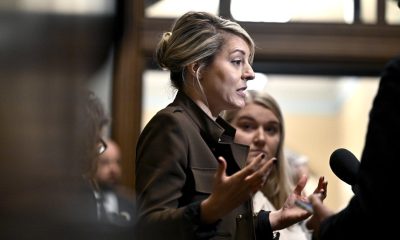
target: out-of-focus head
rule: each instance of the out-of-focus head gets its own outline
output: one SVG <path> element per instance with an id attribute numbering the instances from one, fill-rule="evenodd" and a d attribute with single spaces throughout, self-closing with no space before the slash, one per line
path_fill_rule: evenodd
<path id="1" fill-rule="evenodd" d="M 158 62 L 161 68 L 170 70 L 171 80 L 174 86 L 178 89 L 182 89 L 184 85 L 185 68 L 190 64 L 194 63 L 198 64 L 197 74 L 199 74 L 203 68 L 209 65 L 213 60 L 215 56 L 226 42 L 226 37 L 228 33 L 241 37 L 248 44 L 250 51 L 250 61 L 252 62 L 254 55 L 255 44 L 249 34 L 237 23 L 206 12 L 188 12 L 180 17 L 175 23 L 170 32 L 165 32 L 162 37 L 157 47 L 156 53 Z"/>
<path id="2" fill-rule="evenodd" d="M 102 67 L 110 55 L 112 48 L 120 40 L 122 13 L 117 6 L 123 1 L 117 0 L 0 0 L 0 29 L 1 33 L 0 48 L 0 73 L 3 80 L 0 89 L 0 110 L 2 114 L 0 128 L 0 182 L 4 183 L 0 189 L 1 200 L 0 207 L 2 214 L 0 239 L 41 239 L 52 239 L 61 237 L 73 239 L 96 239 L 100 237 L 97 219 L 91 209 L 93 202 L 81 190 L 82 185 L 83 155 L 87 156 L 87 147 L 94 148 L 94 135 L 92 129 L 88 129 L 83 120 L 85 99 L 78 90 Z M 35 220 L 30 222 L 31 216 L 35 216 Z"/>
<path id="3" fill-rule="evenodd" d="M 119 183 L 122 175 L 122 170 L 120 165 L 121 163 L 121 154 L 120 149 L 116 142 L 110 139 L 106 139 L 107 148 L 103 153 L 98 156 L 96 163 L 96 169 L 94 177 L 96 182 L 102 187 L 113 187 Z"/>
<path id="4" fill-rule="evenodd" d="M 285 154 L 288 160 L 289 166 L 293 180 L 294 183 L 297 183 L 301 176 L 304 175 L 310 176 L 310 171 L 308 163 L 308 159 L 305 155 L 300 155 L 292 151 L 288 150 L 287 149 L 286 154 Z"/>
<path id="5" fill-rule="evenodd" d="M 94 175 L 93 165 L 95 160 L 102 154 L 104 154 L 103 150 L 107 151 L 108 143 L 104 144 L 103 136 L 102 135 L 102 131 L 109 121 L 107 114 L 105 112 L 103 104 L 100 100 L 93 92 L 84 90 L 82 93 L 83 100 L 82 101 L 83 104 L 77 107 L 80 109 L 80 113 L 78 117 L 80 124 L 86 131 L 82 134 L 81 143 L 81 147 L 84 148 L 85 155 L 83 157 L 82 161 L 84 165 L 85 172 L 90 172 L 89 175 Z"/>
<path id="6" fill-rule="evenodd" d="M 276 157 L 279 161 L 283 156 L 283 145 L 285 133 L 284 130 L 284 119 L 279 105 L 273 97 L 267 93 L 249 90 L 246 97 L 246 106 L 241 109 L 225 111 L 223 115 L 224 119 L 231 123 L 237 130 L 236 133 L 235 140 L 247 145 L 254 149 L 261 149 L 260 144 L 270 145 L 270 152 L 267 152 L 267 158 Z M 242 136 L 251 134 L 255 136 L 246 139 Z M 260 140 L 260 136 L 264 138 L 265 141 L 258 143 L 256 142 Z M 270 138 L 272 137 L 272 140 L 265 139 L 265 137 Z M 258 131 L 260 126 L 263 132 Z"/>
<path id="7" fill-rule="evenodd" d="M 23 176 L 29 176 L 48 179 L 47 174 L 60 177 L 64 175 L 70 176 L 72 171 L 80 176 L 82 171 L 81 158 L 81 143 L 75 140 L 84 138 L 86 127 L 76 120 L 77 106 L 82 104 L 79 90 L 103 66 L 111 52 L 112 48 L 119 41 L 122 31 L 121 12 L 118 7 L 122 1 L 118 0 L 59 0 L 55 1 L 43 0 L 2 0 L 0 6 L 0 28 L 2 32 L 0 43 L 0 68 L 1 78 L 7 80 L 0 89 L 0 95 L 2 99 L 0 106 L 1 112 L 5 113 L 2 119 L 1 130 L 4 149 L 14 157 L 3 157 L 12 160 L 9 164 L 3 163 Z M 51 154 L 45 154 L 49 149 L 52 149 Z M 16 174 L 10 174 L 14 179 Z"/>

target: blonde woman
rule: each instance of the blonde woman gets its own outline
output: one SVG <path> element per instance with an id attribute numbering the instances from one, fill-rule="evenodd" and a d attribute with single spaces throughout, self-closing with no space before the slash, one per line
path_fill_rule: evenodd
<path id="1" fill-rule="evenodd" d="M 244 107 L 238 110 L 225 111 L 224 118 L 236 128 L 235 142 L 249 146 L 250 150 L 247 161 L 250 164 L 258 154 L 263 153 L 268 159 L 275 157 L 277 160 L 272 169 L 271 172 L 264 185 L 253 197 L 253 207 L 254 212 L 258 212 L 262 210 L 269 211 L 275 211 L 284 207 L 294 188 L 290 169 L 287 160 L 284 155 L 284 136 L 285 136 L 283 115 L 278 104 L 272 96 L 268 94 L 255 91 L 247 91 L 246 103 Z M 296 224 L 280 231 L 280 240 L 305 240 L 311 237 L 305 227 Z M 326 193 L 327 183 L 321 176 L 316 192 Z M 306 176 L 303 176 L 298 180 L 300 183 L 305 181 Z"/>

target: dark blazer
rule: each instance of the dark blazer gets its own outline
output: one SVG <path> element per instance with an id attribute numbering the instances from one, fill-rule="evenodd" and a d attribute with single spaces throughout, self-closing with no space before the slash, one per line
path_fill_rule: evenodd
<path id="1" fill-rule="evenodd" d="M 136 218 L 136 206 L 134 201 L 134 197 L 122 186 L 118 186 L 114 188 L 106 187 L 108 188 L 103 188 L 99 191 L 97 191 L 99 198 L 97 200 L 99 204 L 98 211 L 100 212 L 99 217 L 101 220 L 116 226 L 129 228 L 134 227 Z M 106 194 L 112 194 L 116 199 L 118 206 L 118 212 L 106 212 L 104 204 Z"/>
<path id="2" fill-rule="evenodd" d="M 221 118 L 214 121 L 210 118 L 190 99 L 183 92 L 178 92 L 174 101 L 164 109 L 158 112 L 149 122 L 142 132 L 137 145 L 136 168 L 136 187 L 138 222 L 138 239 L 238 239 L 238 228 L 246 239 L 254 239 L 254 226 L 250 200 L 216 223 L 209 225 L 200 224 L 200 202 L 209 196 L 212 191 L 214 176 L 218 166 L 216 157 L 223 155 L 228 163 L 227 174 L 231 174 L 241 169 L 245 164 L 248 152 L 248 146 L 233 143 L 235 129 Z"/>
<path id="3" fill-rule="evenodd" d="M 376 94 L 370 114 L 365 144 L 362 155 L 357 184 L 355 188 L 355 195 L 347 207 L 337 214 L 325 220 L 321 225 L 320 232 L 321 240 L 334 239 L 391 239 L 399 233 L 398 226 L 398 220 L 391 221 L 388 219 L 396 219 L 399 217 L 398 202 L 393 195 L 398 195 L 399 183 L 398 168 L 400 160 L 400 63 L 400 56 L 391 60 L 386 66 L 382 74 L 377 94 Z"/>

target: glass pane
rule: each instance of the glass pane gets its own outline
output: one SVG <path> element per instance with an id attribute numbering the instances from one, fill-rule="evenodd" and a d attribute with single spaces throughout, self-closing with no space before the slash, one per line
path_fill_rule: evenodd
<path id="1" fill-rule="evenodd" d="M 386 3 L 386 20 L 388 24 L 393 25 L 400 25 L 400 10 L 395 0 L 388 0 Z"/>
<path id="2" fill-rule="evenodd" d="M 143 75 L 143 93 L 142 110 L 143 108 L 142 117 L 142 122 L 141 126 L 144 127 L 145 125 L 155 113 L 169 104 L 174 98 L 176 93 L 175 89 L 171 85 L 168 71 L 150 70 L 146 70 Z"/>
<path id="3" fill-rule="evenodd" d="M 104 0 L 92 0 L 88 1 L 76 0 L 15 0 L 15 5 L 22 9 L 26 11 L 37 12 L 47 12 L 69 14 L 111 14 L 115 11 L 114 7 L 115 3 L 114 1 Z"/>
<path id="4" fill-rule="evenodd" d="M 306 0 L 302 1 L 294 0 L 265 0 L 261 1 L 257 0 L 232 0 L 231 7 L 232 16 L 239 21 L 276 22 L 334 22 L 343 23 L 353 19 L 352 15 L 353 1 L 343 0 L 344 1 L 330 0 Z"/>
<path id="5" fill-rule="evenodd" d="M 377 0 L 360 0 L 360 14 L 361 20 L 363 23 L 370 24 L 375 24 L 377 21 Z"/>
<path id="6" fill-rule="evenodd" d="M 176 18 L 182 15 L 188 11 L 194 10 L 197 11 L 204 11 L 216 14 L 218 13 L 219 1 L 217 0 L 200 0 L 202 1 L 196 0 L 161 0 L 150 6 L 145 9 L 145 16 L 155 18 Z"/>
<path id="7" fill-rule="evenodd" d="M 351 24 L 354 20 L 354 0 L 303 0 L 305 1 L 291 0 L 231 0 L 231 11 L 233 18 L 239 21 L 268 22 L 303 22 L 336 23 L 346 23 Z M 216 14 L 218 13 L 219 0 L 204 0 L 200 1 L 196 0 L 161 0 L 145 8 L 145 16 L 156 18 L 177 18 L 189 10 L 210 12 Z M 360 15 L 362 23 L 373 24 L 377 22 L 377 0 L 360 0 Z M 400 24 L 400 14 L 395 0 L 386 0 L 386 19 L 389 24 Z"/>

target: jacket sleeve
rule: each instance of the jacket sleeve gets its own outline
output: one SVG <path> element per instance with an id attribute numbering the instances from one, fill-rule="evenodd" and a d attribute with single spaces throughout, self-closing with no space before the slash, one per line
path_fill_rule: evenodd
<path id="1" fill-rule="evenodd" d="M 381 77 L 377 94 L 375 97 L 372 108 L 370 112 L 368 127 L 365 144 L 362 155 L 358 180 L 360 200 L 363 208 L 367 210 L 370 218 L 384 218 L 387 211 L 388 204 L 390 205 L 393 200 L 388 194 L 388 189 L 398 189 L 398 168 L 400 141 L 399 142 L 400 131 L 400 56 L 391 60 L 386 66 Z M 387 227 L 385 223 L 379 227 Z"/>
<path id="2" fill-rule="evenodd" d="M 315 236 L 314 235 L 314 239 L 327 240 L 334 240 L 339 239 L 343 240 L 360 239 L 369 239 L 371 236 L 371 230 L 375 229 L 374 227 L 369 225 L 373 222 L 369 219 L 367 219 L 363 212 L 358 197 L 354 196 L 346 207 L 339 212 L 326 219 L 321 223 L 320 227 L 319 232 L 314 232 Z"/>
<path id="3" fill-rule="evenodd" d="M 174 118 L 172 113 L 158 114 L 151 120 L 143 131 L 139 139 L 137 147 L 136 166 L 136 188 L 138 220 L 137 227 L 137 239 L 194 239 L 209 238 L 215 231 L 215 225 L 201 225 L 200 220 L 200 202 L 196 202 L 184 206 L 180 206 L 179 201 L 183 194 L 185 183 L 187 177 L 188 159 L 188 140 L 182 127 L 178 120 Z"/>
<path id="4" fill-rule="evenodd" d="M 256 239 L 271 240 L 275 240 L 279 239 L 279 232 L 277 237 L 275 234 L 274 236 L 269 219 L 269 217 L 270 211 L 266 211 L 262 210 L 255 216 L 255 227 Z"/>

